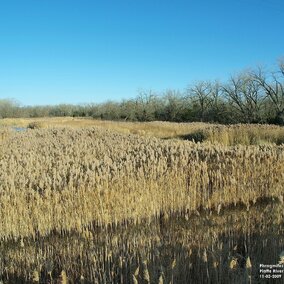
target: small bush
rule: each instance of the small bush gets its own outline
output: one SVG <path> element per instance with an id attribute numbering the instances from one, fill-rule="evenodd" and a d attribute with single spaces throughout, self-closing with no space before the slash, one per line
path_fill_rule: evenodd
<path id="1" fill-rule="evenodd" d="M 43 127 L 42 123 L 34 121 L 34 122 L 29 123 L 27 126 L 28 129 L 39 129 L 43 128 Z"/>
<path id="2" fill-rule="evenodd" d="M 196 142 L 204 142 L 207 138 L 207 137 L 206 133 L 202 130 L 199 130 L 189 134 L 179 136 L 182 138 L 182 139 Z"/>

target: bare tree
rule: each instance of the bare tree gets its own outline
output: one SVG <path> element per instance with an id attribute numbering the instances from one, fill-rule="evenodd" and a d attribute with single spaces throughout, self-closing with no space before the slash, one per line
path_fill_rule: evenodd
<path id="1" fill-rule="evenodd" d="M 165 115 L 164 119 L 166 120 L 173 121 L 179 121 L 181 120 L 182 112 L 184 108 L 183 99 L 180 92 L 176 90 L 167 90 L 164 95 L 164 107 Z"/>
<path id="2" fill-rule="evenodd" d="M 16 100 L 10 99 L 0 99 L 0 118 L 17 117 L 19 116 L 20 106 L 20 105 Z"/>
<path id="3" fill-rule="evenodd" d="M 259 86 L 252 78 L 249 73 L 242 73 L 238 75 L 230 78 L 229 84 L 225 85 L 222 87 L 225 95 L 229 100 L 234 108 L 238 111 L 245 122 L 256 122 L 260 121 L 261 115 L 261 109 L 263 105 L 265 97 Z"/>
<path id="4" fill-rule="evenodd" d="M 137 120 L 136 113 L 136 104 L 135 100 L 131 99 L 129 100 L 124 100 L 120 103 L 121 113 L 121 118 L 125 120 L 125 121 L 129 121 L 127 120 L 133 121 Z"/>
<path id="5" fill-rule="evenodd" d="M 211 109 L 210 120 L 213 121 L 224 122 L 223 118 L 224 119 L 226 120 L 226 118 L 227 114 L 223 113 L 226 111 L 224 97 L 224 91 L 220 82 L 216 81 L 211 84 L 211 88 L 212 104 Z"/>
<path id="6" fill-rule="evenodd" d="M 254 81 L 263 89 L 266 95 L 270 100 L 274 108 L 275 112 L 275 118 L 276 122 L 283 124 L 284 122 L 284 84 L 283 86 L 284 80 L 284 62 L 280 61 L 278 66 L 279 70 L 276 72 L 272 72 L 268 75 L 261 67 L 251 73 Z"/>
<path id="7" fill-rule="evenodd" d="M 155 93 L 153 91 L 149 90 L 150 91 L 139 91 L 139 93 L 135 101 L 136 109 L 136 115 L 139 121 L 150 121 L 154 119 L 155 117 L 155 113 L 157 106 L 157 97 Z"/>
<path id="8" fill-rule="evenodd" d="M 200 120 L 204 122 L 206 112 L 207 112 L 210 105 L 212 105 L 213 101 L 212 94 L 212 86 L 211 82 L 205 81 L 201 81 L 196 84 L 188 89 L 189 94 L 194 104 L 198 106 L 200 114 Z"/>
<path id="9" fill-rule="evenodd" d="M 284 58 L 283 58 L 279 60 L 278 63 L 279 69 L 283 77 L 284 77 Z"/>

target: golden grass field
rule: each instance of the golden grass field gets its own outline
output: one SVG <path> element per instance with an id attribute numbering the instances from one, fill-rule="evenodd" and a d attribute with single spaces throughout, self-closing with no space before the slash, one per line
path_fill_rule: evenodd
<path id="1" fill-rule="evenodd" d="M 222 125 L 199 123 L 150 122 L 146 123 L 105 121 L 81 118 L 41 118 L 37 119 L 0 119 L 0 282 L 5 283 L 157 283 L 185 283 L 193 279 L 194 283 L 252 283 L 259 280 L 259 264 L 265 262 L 274 263 L 279 261 L 279 255 L 284 245 L 282 236 L 284 180 L 284 127 L 268 125 Z M 267 199 L 275 201 L 263 207 L 259 202 Z M 239 211 L 238 203 L 246 209 Z"/>
<path id="2" fill-rule="evenodd" d="M 30 239 L 25 239 L 17 242 L 0 244 L 1 257 L 0 262 L 0 274 L 8 274 L 10 279 L 6 283 L 98 283 L 153 283 L 157 284 L 170 283 L 230 283 L 234 284 L 245 283 L 258 283 L 259 263 L 276 263 L 279 259 L 280 247 L 283 246 L 283 229 L 281 225 L 284 217 L 283 204 L 277 203 L 273 205 L 255 205 L 248 211 L 241 208 L 234 208 L 222 211 L 220 215 L 214 214 L 210 215 L 206 214 L 196 215 L 189 220 L 183 217 L 174 218 L 164 222 L 153 222 L 147 226 L 136 224 L 114 230 L 107 229 L 85 230 L 82 234 L 74 233 L 62 235 L 54 235 L 37 239 L 36 243 Z"/>
<path id="3" fill-rule="evenodd" d="M 81 128 L 92 127 L 94 126 L 106 129 L 111 129 L 123 133 L 129 134 L 133 134 L 148 135 L 163 138 L 174 137 L 181 135 L 186 134 L 195 130 L 199 130 L 208 126 L 207 124 L 203 123 L 191 123 L 189 124 L 185 123 L 175 124 L 179 127 L 175 127 L 173 123 L 163 122 L 147 122 L 143 123 L 139 122 L 119 122 L 99 120 L 84 118 L 73 118 L 69 117 L 63 118 L 34 118 L 4 119 L 0 120 L 0 126 L 11 126 L 26 127 L 31 124 L 35 124 L 39 128 L 53 128 L 55 127 L 60 128 L 64 127 L 73 128 Z"/>
<path id="4" fill-rule="evenodd" d="M 3 126 L 0 155 L 0 217 L 0 238 L 5 239 L 48 234 L 54 230 L 60 231 L 81 230 L 87 227 L 113 225 L 129 222 L 137 223 L 156 217 L 169 215 L 175 212 L 192 212 L 201 208 L 212 208 L 218 210 L 224 206 L 241 202 L 248 207 L 259 199 L 266 197 L 276 197 L 283 200 L 284 178 L 284 146 L 280 143 L 283 136 L 283 128 L 269 125 L 246 125 L 226 126 L 197 123 L 185 123 L 179 124 L 162 122 L 139 123 L 97 121 L 88 119 L 56 118 L 54 119 L 37 119 L 1 120 Z M 19 132 L 8 130 L 8 125 L 28 127 L 29 123 L 35 129 Z M 181 140 L 190 137 L 199 137 L 201 131 L 204 143 Z"/>
<path id="5" fill-rule="evenodd" d="M 184 123 L 162 122 L 158 121 L 150 122 L 138 122 L 110 121 L 98 120 L 87 118 L 56 117 L 54 118 L 36 118 L 0 119 L 0 128 L 2 125 L 2 129 L 8 127 L 19 127 L 46 128 L 86 128 L 95 126 L 100 128 L 113 130 L 121 133 L 130 134 L 136 134 L 144 136 L 149 136 L 166 139 L 173 138 L 182 139 L 199 138 L 201 134 L 205 141 L 203 142 L 219 143 L 227 146 L 240 144 L 244 145 L 259 144 L 269 144 L 274 143 L 279 145 L 284 143 L 284 128 L 279 126 L 271 125 L 252 124 L 220 125 L 197 122 L 191 123 Z"/>

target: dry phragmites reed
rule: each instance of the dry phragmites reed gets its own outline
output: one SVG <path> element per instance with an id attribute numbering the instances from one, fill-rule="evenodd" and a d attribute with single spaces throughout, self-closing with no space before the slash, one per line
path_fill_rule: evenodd
<path id="1" fill-rule="evenodd" d="M 169 216 L 172 212 L 194 211 L 198 208 L 215 208 L 220 214 L 220 209 L 227 205 L 242 202 L 249 208 L 251 202 L 263 197 L 283 196 L 284 173 L 284 146 L 268 145 L 226 147 L 221 145 L 204 144 L 173 140 L 163 140 L 153 137 L 124 134 L 96 127 L 82 129 L 57 128 L 53 129 L 36 129 L 21 133 L 14 133 L 1 147 L 0 174 L 0 203 L 1 207 L 0 232 L 0 239 L 34 236 L 36 232 L 45 235 L 54 230 L 63 231 L 74 230 L 81 231 L 90 224 L 105 226 L 109 224 L 118 224 L 127 220 L 137 223 L 155 216 Z M 246 129 L 246 126 L 237 126 L 231 131 Z"/>

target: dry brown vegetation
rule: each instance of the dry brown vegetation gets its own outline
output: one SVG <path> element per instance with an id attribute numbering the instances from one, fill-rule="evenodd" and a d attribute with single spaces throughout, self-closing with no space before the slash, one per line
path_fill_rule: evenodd
<path id="1" fill-rule="evenodd" d="M 60 128 L 34 129 L 19 133 L 12 133 L 1 142 L 0 178 L 0 238 L 6 239 L 49 234 L 52 230 L 63 231 L 75 230 L 79 231 L 99 225 L 104 226 L 127 222 L 139 223 L 157 216 L 164 218 L 174 212 L 192 212 L 201 208 L 219 208 L 229 204 L 242 202 L 248 207 L 259 198 L 275 196 L 281 199 L 283 194 L 284 174 L 284 146 L 268 145 L 244 146 L 239 145 L 233 147 L 207 143 L 203 144 L 173 139 L 164 140 L 148 135 L 141 135 L 122 133 L 112 130 L 107 130 L 97 126 L 82 128 Z M 237 126 L 231 128 L 233 133 L 246 128 Z M 158 126 L 169 127 L 169 123 L 151 123 Z M 191 125 L 181 124 L 177 132 Z M 282 128 L 271 128 L 277 132 L 281 132 Z"/>
<path id="2" fill-rule="evenodd" d="M 0 143 L 10 136 L 11 132 L 11 130 L 7 127 L 1 127 L 0 130 Z"/>
<path id="3" fill-rule="evenodd" d="M 66 118 L 41 119 L 1 120 L 0 143 L 0 283 L 187 283 L 193 279 L 195 283 L 247 283 L 259 280 L 259 263 L 276 263 L 283 248 L 282 230 L 283 214 L 284 162 L 283 127 L 264 125 L 217 125 L 201 123 L 173 123 L 163 122 L 135 123 Z M 267 197 L 280 200 L 278 204 L 273 203 L 264 208 L 251 205 Z M 223 210 L 227 206 L 242 203 L 246 210 Z M 26 131 L 13 131 L 10 126 L 27 127 Z M 266 256 L 261 256 L 267 245 Z"/>
<path id="4" fill-rule="evenodd" d="M 133 225 L 112 230 L 104 228 L 90 231 L 86 229 L 81 234 L 73 233 L 62 236 L 57 234 L 43 238 L 38 238 L 36 242 L 25 238 L 16 242 L 0 243 L 0 279 L 5 283 L 102 283 L 167 283 L 259 283 L 259 263 L 276 264 L 279 260 L 279 255 L 283 246 L 283 228 L 282 224 L 284 215 L 283 203 L 254 206 L 248 211 L 239 208 L 223 211 L 219 214 L 203 214 L 199 216 L 171 218 L 164 222 L 152 222 L 149 226 Z"/>
<path id="5" fill-rule="evenodd" d="M 128 134 L 134 134 L 152 136 L 163 138 L 177 137 L 181 135 L 187 134 L 195 131 L 200 130 L 209 126 L 209 124 L 203 123 L 186 123 L 156 122 L 130 122 L 118 121 L 98 120 L 86 118 L 75 118 L 67 117 L 63 118 L 62 117 L 58 118 L 32 118 L 10 119 L 4 119 L 0 120 L 0 125 L 7 127 L 11 126 L 24 127 L 28 127 L 34 125 L 39 125 L 35 128 L 60 128 L 64 127 L 73 128 L 84 128 L 93 126 L 98 127 L 105 129 L 109 129 Z"/>
<path id="6" fill-rule="evenodd" d="M 220 144 L 225 146 L 240 145 L 254 145 L 273 144 L 280 145 L 284 143 L 284 127 L 277 126 L 273 125 L 243 124 L 237 124 L 235 125 L 230 125 L 226 126 L 222 125 L 217 125 L 209 126 L 193 131 L 186 135 L 181 136 L 182 138 L 196 140 L 202 142 L 209 142 L 213 144 Z"/>
<path id="7" fill-rule="evenodd" d="M 279 145 L 284 143 L 284 127 L 274 125 L 258 124 L 245 124 L 225 125 L 211 124 L 198 122 L 194 123 L 181 123 L 154 121 L 152 122 L 132 122 L 99 120 L 84 118 L 59 117 L 61 118 L 36 118 L 4 119 L 0 120 L 0 131 L 4 127 L 7 132 L 8 127 L 26 127 L 31 129 L 52 128 L 75 128 L 79 129 L 91 127 L 97 127 L 112 130 L 126 134 L 135 134 L 143 136 L 148 136 L 167 139 L 191 140 L 197 142 L 209 142 L 212 144 L 219 144 L 228 146 L 241 144 L 243 145 L 275 144 Z"/>

